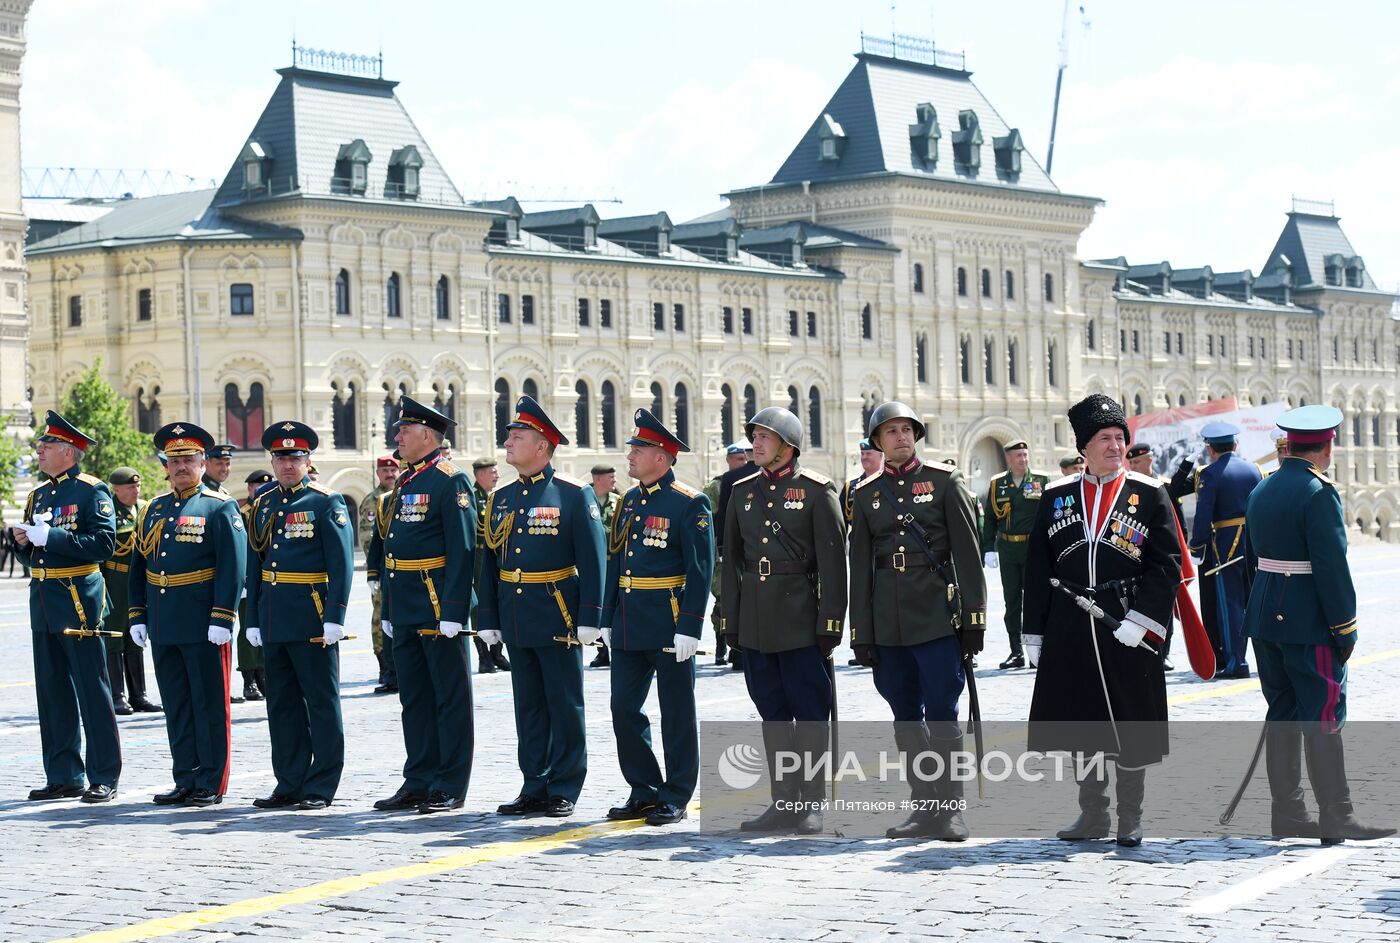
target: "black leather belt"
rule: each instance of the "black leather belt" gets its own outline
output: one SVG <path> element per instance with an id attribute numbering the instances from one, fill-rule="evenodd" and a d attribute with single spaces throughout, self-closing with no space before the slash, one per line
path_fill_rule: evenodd
<path id="1" fill-rule="evenodd" d="M 876 557 L 876 569 L 893 569 L 902 572 L 908 569 L 921 568 L 931 568 L 944 565 L 949 561 L 946 557 L 935 561 L 931 560 L 928 555 L 922 552 L 900 552 L 893 554 Z"/>
<path id="2" fill-rule="evenodd" d="M 777 575 L 810 574 L 816 572 L 815 566 L 806 561 L 792 560 L 785 560 L 773 561 L 765 557 L 755 561 L 746 562 L 744 569 L 748 572 L 757 574 L 761 576 Z"/>

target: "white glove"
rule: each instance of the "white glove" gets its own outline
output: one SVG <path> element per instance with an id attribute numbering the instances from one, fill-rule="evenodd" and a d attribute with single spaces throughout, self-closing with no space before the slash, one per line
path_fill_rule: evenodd
<path id="1" fill-rule="evenodd" d="M 442 636 L 450 639 L 455 637 L 463 631 L 463 623 L 448 621 L 439 621 L 439 630 Z"/>
<path id="2" fill-rule="evenodd" d="M 1146 635 L 1147 628 L 1135 622 L 1124 619 L 1114 634 L 1115 639 L 1129 648 L 1136 648 Z"/>
<path id="3" fill-rule="evenodd" d="M 612 648 L 611 637 L 611 627 L 605 627 L 600 629 L 602 641 L 605 646 L 610 649 Z"/>
<path id="4" fill-rule="evenodd" d="M 579 626 L 576 633 L 579 640 L 583 645 L 591 645 L 597 642 L 602 636 L 600 629 L 590 626 Z"/>
<path id="5" fill-rule="evenodd" d="M 342 625 L 330 623 L 323 623 L 323 639 L 325 645 L 334 645 L 344 638 L 346 634 Z"/>
<path id="6" fill-rule="evenodd" d="M 256 626 L 250 626 L 245 628 L 245 637 L 250 645 L 256 648 L 263 645 L 260 628 Z"/>
<path id="7" fill-rule="evenodd" d="M 991 551 L 984 553 L 984 567 L 991 568 L 997 568 L 999 565 L 999 559 L 997 551 Z"/>
<path id="8" fill-rule="evenodd" d="M 210 625 L 208 631 L 208 640 L 211 644 L 218 645 L 223 645 L 229 643 L 231 639 L 231 631 L 224 627 Z"/>
<path id="9" fill-rule="evenodd" d="M 694 657 L 699 647 L 699 639 L 688 635 L 676 634 L 673 639 L 673 646 L 677 663 L 684 662 Z"/>
<path id="10" fill-rule="evenodd" d="M 1041 652 L 1041 645 L 1026 643 L 1023 645 L 1027 658 L 1029 667 L 1037 667 Z"/>
<path id="11" fill-rule="evenodd" d="M 393 638 L 394 632 L 392 623 L 386 619 L 381 619 L 381 628 L 383 633 L 386 637 Z"/>
<path id="12" fill-rule="evenodd" d="M 143 649 L 147 647 L 148 643 L 148 632 L 146 624 L 135 624 L 130 626 L 129 633 L 132 640 L 138 647 Z"/>
<path id="13" fill-rule="evenodd" d="M 378 593 L 380 590 L 380 584 L 378 580 L 369 580 L 367 583 L 371 593 Z"/>
<path id="14" fill-rule="evenodd" d="M 38 547 L 46 546 L 49 534 L 50 528 L 46 520 L 38 519 L 33 524 L 19 523 L 19 527 L 24 530 L 31 544 Z"/>
<path id="15" fill-rule="evenodd" d="M 499 630 L 479 630 L 477 638 L 489 648 L 501 643 L 502 639 L 501 634 Z"/>

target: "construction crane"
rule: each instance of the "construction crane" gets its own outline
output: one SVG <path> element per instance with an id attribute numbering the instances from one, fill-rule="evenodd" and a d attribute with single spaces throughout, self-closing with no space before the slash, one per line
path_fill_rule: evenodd
<path id="1" fill-rule="evenodd" d="M 1070 0 L 1065 0 L 1062 18 L 1062 29 L 1058 49 L 1058 62 L 1052 118 L 1046 164 L 1046 174 L 1050 175 L 1052 169 L 1057 127 L 1058 113 L 1061 96 L 1063 77 L 1069 63 L 1068 33 L 1070 21 Z M 1086 15 L 1084 5 L 1079 5 L 1078 10 L 1081 17 L 1081 24 L 1086 32 L 1091 25 Z"/>
<path id="2" fill-rule="evenodd" d="M 32 167 L 22 169 L 22 196 L 26 199 L 78 200 L 104 200 L 156 196 L 218 186 L 217 181 L 168 170 L 63 167 Z"/>

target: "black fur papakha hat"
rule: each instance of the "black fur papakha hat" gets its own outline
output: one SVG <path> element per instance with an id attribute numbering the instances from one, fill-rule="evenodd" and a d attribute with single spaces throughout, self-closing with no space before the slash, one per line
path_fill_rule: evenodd
<path id="1" fill-rule="evenodd" d="M 1088 442 L 1102 429 L 1115 426 L 1122 429 L 1125 440 L 1132 440 L 1124 411 L 1119 403 L 1107 395 L 1096 393 L 1088 396 L 1069 408 L 1067 416 L 1075 435 L 1077 450 L 1082 454 Z"/>

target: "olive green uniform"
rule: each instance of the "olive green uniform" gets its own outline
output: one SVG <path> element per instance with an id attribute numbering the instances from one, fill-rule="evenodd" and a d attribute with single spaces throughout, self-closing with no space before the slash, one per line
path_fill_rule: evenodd
<path id="1" fill-rule="evenodd" d="M 1023 598 L 1029 534 L 1032 528 L 1044 491 L 1050 480 L 1048 474 L 1029 469 L 1021 480 L 1014 480 L 1010 472 L 1004 472 L 991 479 L 981 529 L 981 547 L 983 554 L 996 551 L 1005 601 L 1005 622 L 1012 655 L 1022 654 Z"/>
<path id="2" fill-rule="evenodd" d="M 357 533 L 361 551 L 367 555 L 373 534 L 381 497 L 389 493 L 387 489 L 377 486 L 374 490 L 364 497 L 359 504 Z M 376 656 L 381 656 L 385 650 L 381 614 L 381 594 L 377 588 L 371 591 L 372 608 L 371 623 L 372 647 Z"/>

